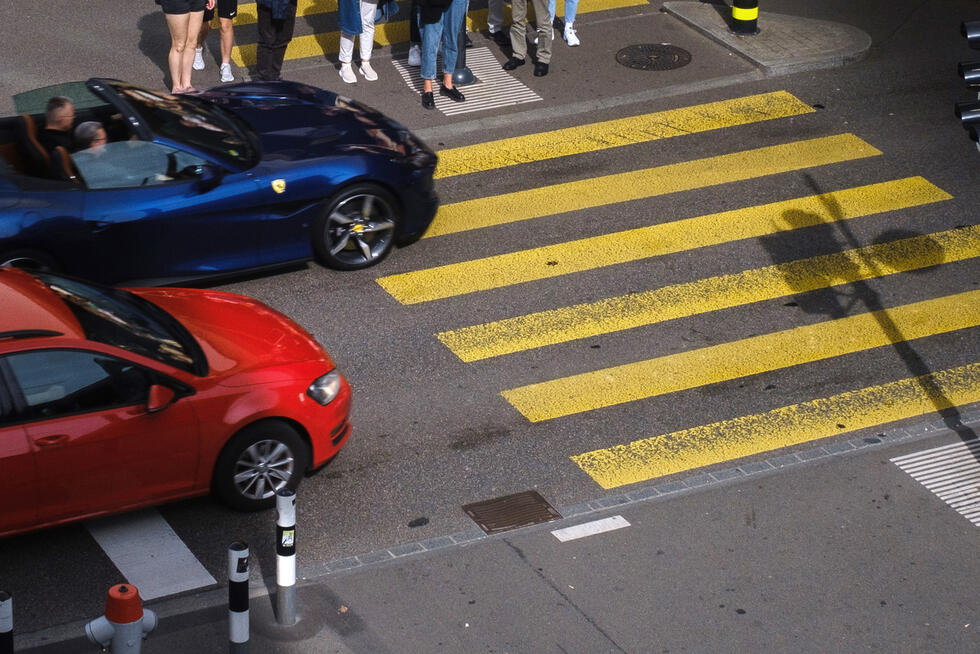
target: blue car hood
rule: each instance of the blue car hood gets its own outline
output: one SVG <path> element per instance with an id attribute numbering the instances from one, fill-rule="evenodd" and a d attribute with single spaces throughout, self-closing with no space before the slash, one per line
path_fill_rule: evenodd
<path id="1" fill-rule="evenodd" d="M 293 82 L 281 81 L 277 82 L 253 82 L 221 86 L 202 93 L 202 97 L 233 113 L 250 125 L 260 140 L 264 159 L 295 160 L 324 156 L 343 150 L 352 145 L 390 147 L 391 139 L 400 140 L 398 133 L 401 128 L 378 111 L 332 92 Z M 388 138 L 378 139 L 376 130 L 381 130 Z"/>

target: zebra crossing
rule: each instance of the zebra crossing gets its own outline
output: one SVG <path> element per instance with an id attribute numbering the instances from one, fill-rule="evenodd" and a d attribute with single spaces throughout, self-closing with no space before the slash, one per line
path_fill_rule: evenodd
<path id="1" fill-rule="evenodd" d="M 457 326 L 432 334 L 465 365 L 522 355 L 578 340 L 664 325 L 670 321 L 830 289 L 856 288 L 873 280 L 974 260 L 980 255 L 980 226 L 969 225 L 864 244 L 847 235 L 873 217 L 882 222 L 909 212 L 935 210 L 956 199 L 922 175 L 890 179 L 885 172 L 875 181 L 757 204 L 697 216 L 651 216 L 648 225 L 528 248 L 493 237 L 498 253 L 377 277 L 378 286 L 409 310 L 424 311 L 429 302 L 449 303 L 500 289 L 520 294 L 522 286 L 670 255 L 810 229 L 835 229 L 844 235 L 840 249 L 710 277 L 610 295 L 596 300 Z M 716 344 L 499 389 L 500 396 L 529 423 L 554 421 L 778 370 L 799 371 L 810 365 L 862 353 L 876 356 L 890 348 L 914 347 L 918 341 L 946 334 L 974 334 L 980 324 L 980 291 L 952 289 L 945 295 L 889 306 L 864 292 L 839 315 Z M 568 453 L 569 459 L 602 488 L 613 488 L 813 441 L 860 429 L 980 401 L 980 362 L 942 370 L 911 370 L 912 376 L 794 404 L 663 434 L 643 434 L 634 441 L 611 443 L 598 450 Z M 715 139 L 716 151 L 682 161 L 445 203 L 424 238 L 480 238 L 484 230 L 517 223 L 543 223 L 608 207 L 764 180 L 775 176 L 856 165 L 886 172 L 886 155 L 869 140 L 847 132 L 729 152 L 724 138 Z M 472 182 L 508 167 L 575 156 L 741 126 L 806 120 L 814 110 L 790 94 L 782 91 L 460 147 L 440 152 L 439 179 L 464 176 Z"/>

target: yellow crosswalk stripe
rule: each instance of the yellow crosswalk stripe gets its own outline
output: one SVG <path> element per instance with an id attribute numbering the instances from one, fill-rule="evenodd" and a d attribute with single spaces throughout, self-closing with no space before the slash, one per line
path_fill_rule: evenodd
<path id="1" fill-rule="evenodd" d="M 479 228 L 488 227 L 622 202 L 750 179 L 823 165 L 880 155 L 880 151 L 852 134 L 841 134 L 743 151 L 634 171 L 603 176 L 470 200 L 442 206 L 425 234 L 426 238 Z"/>
<path id="2" fill-rule="evenodd" d="M 327 13 L 334 13 L 338 11 L 338 0 L 298 0 L 296 15 L 299 18 L 311 15 Z M 246 3 L 244 4 L 239 4 L 236 16 L 234 22 L 234 26 L 255 24 L 257 21 L 257 3 Z"/>
<path id="3" fill-rule="evenodd" d="M 844 429 L 850 431 L 868 428 L 980 401 L 980 364 L 976 363 L 779 408 L 769 412 L 735 418 L 572 456 L 572 460 L 603 488 L 609 489 L 809 442 L 837 435 Z"/>
<path id="4" fill-rule="evenodd" d="M 919 236 L 765 267 L 606 299 L 600 301 L 545 311 L 439 333 L 437 337 L 463 361 L 469 362 L 618 331 L 746 304 L 980 256 L 980 224 L 967 227 Z"/>
<path id="5" fill-rule="evenodd" d="M 811 113 L 815 110 L 786 91 L 777 91 L 596 123 L 492 141 L 440 151 L 436 177 L 443 178 L 629 145 L 734 126 Z"/>
<path id="6" fill-rule="evenodd" d="M 952 295 L 757 336 L 731 342 L 520 387 L 502 392 L 503 397 L 533 423 L 756 374 L 822 360 L 896 343 L 980 325 L 980 290 Z"/>
<path id="7" fill-rule="evenodd" d="M 340 30 L 306 35 L 297 35 L 290 41 L 285 54 L 285 60 L 292 60 L 338 53 Z M 376 24 L 374 40 L 376 47 L 409 42 L 409 23 L 407 19 L 409 3 L 405 0 L 401 5 L 399 17 L 405 19 Z M 650 5 L 647 0 L 593 0 L 579 4 L 577 15 L 607 10 Z M 337 12 L 337 0 L 301 0 L 297 7 L 297 16 L 302 17 L 317 14 Z M 256 43 L 243 43 L 232 48 L 232 60 L 240 67 L 253 66 L 256 60 Z M 466 20 L 468 31 L 479 31 L 487 28 L 487 9 L 469 11 Z M 239 6 L 235 25 L 251 24 L 257 22 L 257 9 L 255 3 Z M 510 6 L 504 5 L 504 24 L 511 23 Z M 565 13 L 561 7 L 555 12 L 561 17 Z M 533 11 L 529 5 L 529 16 L 533 18 Z"/>
<path id="8" fill-rule="evenodd" d="M 557 244 L 383 277 L 375 281 L 402 304 L 413 304 L 547 278 L 784 231 L 916 206 L 951 199 L 949 194 L 920 177 L 902 179 L 692 218 Z M 794 217 L 793 224 L 780 220 L 787 212 Z"/>

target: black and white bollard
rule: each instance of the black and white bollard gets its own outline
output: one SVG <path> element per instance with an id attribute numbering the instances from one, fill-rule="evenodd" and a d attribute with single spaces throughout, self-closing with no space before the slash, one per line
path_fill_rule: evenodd
<path id="1" fill-rule="evenodd" d="M 101 646 L 114 654 L 140 654 L 143 638 L 156 627 L 157 617 L 154 612 L 148 609 L 143 610 L 137 587 L 125 584 L 119 584 L 109 589 L 106 601 L 105 615 L 91 621 L 85 625 L 85 631 L 90 642 Z"/>
<path id="2" fill-rule="evenodd" d="M 248 587 L 249 575 L 248 561 L 249 553 L 247 544 L 242 542 L 236 542 L 229 546 L 228 555 L 229 595 L 229 628 L 230 654 L 247 654 L 250 631 L 249 618 L 249 591 Z"/>
<path id="3" fill-rule="evenodd" d="M 295 589 L 296 574 L 295 555 L 295 530 L 296 500 L 294 491 L 285 488 L 278 491 L 276 497 L 277 519 L 276 538 L 277 560 L 277 620 L 279 624 L 289 626 L 296 623 Z"/>
<path id="4" fill-rule="evenodd" d="M 13 627 L 12 596 L 8 593 L 4 591 L 0 591 L 0 654 L 13 654 L 14 650 L 13 639 Z"/>

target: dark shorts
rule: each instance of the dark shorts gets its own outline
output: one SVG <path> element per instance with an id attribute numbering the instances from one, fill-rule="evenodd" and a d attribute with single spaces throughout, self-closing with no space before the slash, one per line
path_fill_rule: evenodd
<path id="1" fill-rule="evenodd" d="M 161 6 L 164 13 L 178 15 L 201 11 L 205 10 L 206 0 L 155 0 Z"/>
<path id="2" fill-rule="evenodd" d="M 237 10 L 238 0 L 217 0 L 216 7 L 218 18 L 233 19 L 237 14 Z M 209 10 L 205 9 L 204 17 L 203 18 L 204 22 L 211 22 L 215 13 L 215 9 Z"/>

